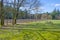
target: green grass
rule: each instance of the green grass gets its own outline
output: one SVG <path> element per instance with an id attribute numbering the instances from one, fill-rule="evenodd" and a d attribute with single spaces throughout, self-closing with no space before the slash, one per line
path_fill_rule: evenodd
<path id="1" fill-rule="evenodd" d="M 39 31 L 35 30 L 2 30 L 4 31 L 0 30 L 0 40 L 46 40 L 44 39 L 49 40 L 60 40 L 60 32 L 53 32 L 47 31 L 43 31 L 37 30 Z"/>
<path id="2" fill-rule="evenodd" d="M 49 21 L 44 21 L 36 22 L 32 22 L 28 24 L 17 24 L 13 27 L 12 25 L 11 29 L 0 29 L 0 40 L 60 40 L 60 20 L 47 20 Z M 20 29 L 19 30 L 19 28 L 20 28 Z"/>

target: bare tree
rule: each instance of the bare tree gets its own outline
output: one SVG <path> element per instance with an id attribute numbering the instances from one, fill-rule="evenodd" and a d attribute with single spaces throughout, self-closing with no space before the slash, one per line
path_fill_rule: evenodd
<path id="1" fill-rule="evenodd" d="M 16 4 L 17 12 L 18 13 L 14 13 L 13 20 L 13 24 L 16 24 L 16 19 L 18 15 L 19 11 L 19 8 L 22 6 L 26 7 L 27 4 L 29 8 L 30 9 L 35 6 L 32 6 L 38 1 L 36 0 L 29 0 L 32 2 L 28 2 L 28 0 L 17 0 L 17 3 L 16 0 L 14 0 L 14 9 Z"/>
<path id="2" fill-rule="evenodd" d="M 16 24 L 16 19 L 18 15 L 19 11 L 19 9 L 21 6 L 24 0 L 14 0 L 14 7 L 16 10 L 14 10 L 13 17 L 13 25 Z M 17 2 L 16 3 L 16 1 L 17 1 Z M 17 14 L 16 12 L 17 11 Z"/>

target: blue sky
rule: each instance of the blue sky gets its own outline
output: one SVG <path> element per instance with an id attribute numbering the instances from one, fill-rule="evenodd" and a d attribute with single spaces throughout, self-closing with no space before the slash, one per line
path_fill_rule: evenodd
<path id="1" fill-rule="evenodd" d="M 42 7 L 40 8 L 43 9 L 43 12 L 49 12 L 53 11 L 54 7 L 55 8 L 60 10 L 60 0 L 41 0 Z"/>
<path id="2" fill-rule="evenodd" d="M 39 8 L 42 9 L 42 12 L 50 12 L 54 10 L 55 8 L 60 10 L 60 0 L 38 0 L 41 1 L 42 6 Z M 33 10 L 32 13 L 34 13 Z M 12 0 L 10 0 L 10 1 L 11 1 Z M 28 8 L 28 7 L 27 6 L 27 8 Z"/>

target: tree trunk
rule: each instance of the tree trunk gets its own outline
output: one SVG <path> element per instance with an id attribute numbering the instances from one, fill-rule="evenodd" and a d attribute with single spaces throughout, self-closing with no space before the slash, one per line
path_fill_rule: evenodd
<path id="1" fill-rule="evenodd" d="M 16 23 L 16 17 L 14 13 L 13 22 L 12 24 L 15 25 Z"/>
<path id="2" fill-rule="evenodd" d="M 13 25 L 17 24 L 16 23 L 16 21 L 19 11 L 19 0 L 18 1 L 17 6 L 17 10 L 14 11 L 13 18 Z M 16 0 L 14 0 L 14 7 L 16 10 L 15 6 L 16 4 Z M 16 11 L 17 11 L 17 12 L 16 13 Z"/>
<path id="3" fill-rule="evenodd" d="M 16 23 L 16 13 L 15 9 L 16 10 L 15 6 L 16 4 L 16 0 L 14 0 L 14 8 L 13 12 L 14 10 L 13 14 L 13 20 L 12 24 L 15 25 Z"/>
<path id="4" fill-rule="evenodd" d="M 1 0 L 1 26 L 4 26 L 4 15 L 3 4 L 3 0 Z"/>

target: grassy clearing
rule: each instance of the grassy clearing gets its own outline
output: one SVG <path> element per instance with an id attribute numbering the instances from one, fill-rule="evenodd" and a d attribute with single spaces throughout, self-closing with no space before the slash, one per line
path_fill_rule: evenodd
<path id="1" fill-rule="evenodd" d="M 60 20 L 48 20 L 50 21 L 45 21 L 37 22 L 33 22 L 26 24 L 21 24 L 13 25 L 15 26 L 10 28 L 12 29 L 0 29 L 0 40 L 60 40 Z M 19 28 L 21 29 L 18 29 Z M 28 30 L 28 28 L 29 28 L 29 29 Z M 16 31 L 16 29 L 17 29 L 17 30 Z"/>
<path id="2" fill-rule="evenodd" d="M 18 24 L 13 27 L 22 28 L 39 28 L 37 29 L 46 28 L 60 28 L 60 20 L 47 20 L 49 21 L 45 21 L 33 22 L 26 24 Z"/>
<path id="3" fill-rule="evenodd" d="M 33 30 L 2 30 L 4 31 L 0 30 L 0 40 L 2 39 L 3 40 L 46 40 L 44 39 L 49 40 L 60 40 L 60 33 L 59 32 L 55 32 L 43 31 L 37 30 L 39 31 Z"/>

